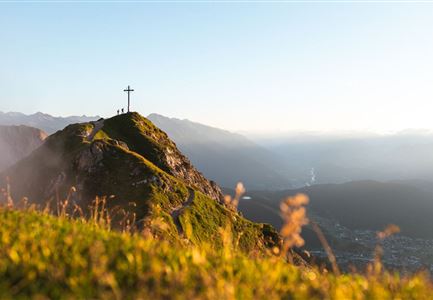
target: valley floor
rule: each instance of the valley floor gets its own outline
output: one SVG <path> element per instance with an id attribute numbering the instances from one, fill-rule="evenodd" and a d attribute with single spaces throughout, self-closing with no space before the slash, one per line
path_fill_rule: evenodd
<path id="1" fill-rule="evenodd" d="M 372 230 L 350 229 L 342 225 L 336 220 L 322 218 L 315 214 L 310 212 L 310 217 L 318 223 L 334 241 L 339 241 L 332 248 L 337 259 L 339 266 L 348 269 L 355 266 L 359 269 L 365 269 L 366 265 L 374 260 L 374 252 L 378 242 L 377 237 L 377 231 Z M 428 270 L 431 274 L 433 271 L 433 240 L 429 239 L 415 238 L 410 237 L 399 234 L 389 237 L 383 241 L 383 263 L 389 268 L 399 270 L 405 272 L 415 272 L 419 270 Z M 326 258 L 326 254 L 324 250 L 320 249 L 314 249 L 310 251 L 316 257 Z"/>

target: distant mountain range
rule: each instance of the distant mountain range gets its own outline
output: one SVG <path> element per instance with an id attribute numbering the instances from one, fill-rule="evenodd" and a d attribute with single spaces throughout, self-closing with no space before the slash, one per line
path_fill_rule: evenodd
<path id="1" fill-rule="evenodd" d="M 429 181 L 433 181 L 433 132 L 427 131 L 407 130 L 399 133 L 387 135 L 369 134 L 337 135 L 314 135 L 279 137 L 262 140 L 251 140 L 241 135 L 189 121 L 169 118 L 154 114 L 148 118 L 167 132 L 170 136 L 204 174 L 220 183 L 223 187 L 232 187 L 236 181 L 244 181 L 248 190 L 272 190 L 303 187 L 311 185 L 368 180 L 386 181 L 415 179 Z"/>
<path id="2" fill-rule="evenodd" d="M 49 134 L 51 134 L 66 127 L 67 125 L 77 123 L 93 121 L 97 120 L 101 117 L 97 116 L 93 116 L 89 117 L 85 116 L 55 117 L 50 115 L 39 112 L 34 114 L 28 115 L 22 113 L 16 112 L 10 112 L 6 113 L 0 112 L 0 125 L 24 125 L 37 128 L 42 130 Z"/>
<path id="3" fill-rule="evenodd" d="M 190 121 L 167 117 L 156 114 L 151 114 L 148 117 L 154 124 L 166 132 L 170 138 L 174 140 L 182 152 L 188 156 L 196 167 L 208 177 L 213 179 L 221 185 L 227 187 L 234 187 L 238 181 L 242 181 L 248 189 L 262 189 L 267 190 L 289 188 L 294 184 L 285 173 L 291 169 L 289 162 L 285 163 L 278 155 L 258 145 L 241 135 Z"/>

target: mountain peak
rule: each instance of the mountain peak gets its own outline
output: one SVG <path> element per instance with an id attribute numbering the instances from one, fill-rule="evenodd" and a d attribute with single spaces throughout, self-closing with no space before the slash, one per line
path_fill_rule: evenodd
<path id="1" fill-rule="evenodd" d="M 103 125 L 95 136 L 96 137 L 100 136 L 125 142 L 131 150 L 146 158 L 159 168 L 173 176 L 180 178 L 189 184 L 198 188 L 203 193 L 216 200 L 222 200 L 223 196 L 219 187 L 214 183 L 208 180 L 192 166 L 188 158 L 181 153 L 177 148 L 176 144 L 167 136 L 167 134 L 154 125 L 151 121 L 136 112 L 129 112 L 131 113 L 122 114 L 103 121 Z"/>
<path id="2" fill-rule="evenodd" d="M 69 161 L 72 165 L 68 166 L 68 170 L 63 170 L 64 173 L 79 171 L 81 173 L 89 173 L 99 166 L 94 166 L 95 162 L 99 161 L 101 157 L 95 157 L 95 153 L 101 156 L 108 156 L 120 151 L 126 151 L 137 159 L 142 160 L 163 172 L 180 180 L 200 191 L 214 200 L 221 201 L 223 196 L 219 187 L 214 183 L 209 181 L 191 165 L 190 161 L 178 150 L 174 142 L 169 139 L 167 135 L 146 118 L 135 112 L 131 112 L 106 119 L 84 123 L 73 124 L 58 132 L 48 137 L 44 147 L 32 156 L 41 156 L 39 161 L 35 161 L 39 167 L 44 168 L 40 165 L 41 161 L 52 164 L 49 160 L 56 159 Z M 49 189 L 43 194 L 36 195 L 45 198 L 52 196 Z M 91 169 L 75 169 L 84 165 Z M 58 169 L 64 169 L 63 164 L 57 164 Z M 44 156 L 48 153 L 55 153 L 55 155 Z M 92 197 L 99 194 L 88 195 Z M 103 189 L 98 193 L 103 194 Z"/>
<path id="3" fill-rule="evenodd" d="M 119 207 L 134 214 L 143 226 L 148 224 L 149 220 L 166 220 L 169 230 L 169 236 L 186 234 L 188 239 L 197 243 L 218 239 L 218 228 L 229 224 L 238 231 L 241 247 L 248 251 L 280 243 L 275 231 L 266 226 L 249 222 L 227 208 L 222 204 L 223 196 L 220 188 L 197 171 L 166 134 L 146 118 L 134 112 L 86 123 L 72 124 L 48 137 L 44 144 L 29 156 L 0 174 L 0 182 L 10 178 L 12 196 L 17 200 L 27 196 L 30 202 L 45 205 L 46 201 L 70 197 L 70 201 L 84 208 L 88 207 L 97 196 L 110 196 L 107 207 Z M 70 194 L 71 187 L 75 187 L 74 194 Z M 193 227 L 193 232 L 188 230 Z"/>

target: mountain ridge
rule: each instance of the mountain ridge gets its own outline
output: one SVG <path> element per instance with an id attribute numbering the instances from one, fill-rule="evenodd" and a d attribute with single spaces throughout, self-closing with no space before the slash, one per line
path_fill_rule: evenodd
<path id="1" fill-rule="evenodd" d="M 38 128 L 50 134 L 62 129 L 70 124 L 84 122 L 94 121 L 100 119 L 100 116 L 88 116 L 84 115 L 80 116 L 71 116 L 63 117 L 53 116 L 45 113 L 39 112 L 32 114 L 27 115 L 23 113 L 17 112 L 0 112 L 0 125 L 24 125 L 32 127 Z"/>
<path id="2" fill-rule="evenodd" d="M 27 157 L 0 174 L 4 187 L 7 176 L 10 180 L 12 197 L 16 199 L 28 197 L 29 201 L 43 206 L 46 200 L 57 201 L 66 199 L 84 208 L 88 207 L 97 196 L 108 196 L 106 206 L 112 208 L 118 206 L 129 212 L 144 226 L 150 226 L 157 220 L 164 220 L 166 227 L 163 234 L 169 239 L 176 239 L 183 235 L 195 243 L 221 243 L 218 230 L 228 224 L 233 227 L 234 235 L 239 235 L 241 248 L 247 251 L 278 244 L 279 240 L 278 234 L 268 225 L 252 223 L 224 206 L 222 192 L 216 184 L 208 180 L 192 166 L 188 159 L 177 148 L 167 135 L 147 119 L 136 113 L 128 113 L 95 122 L 72 124 L 50 136 L 43 145 Z M 174 210 L 185 203 L 189 203 L 179 215 L 173 215 Z M 190 190 L 194 190 L 192 200 Z M 70 193 L 73 186 L 74 192 Z"/>
<path id="3" fill-rule="evenodd" d="M 173 139 L 181 150 L 189 157 L 196 167 L 208 177 L 214 180 L 224 187 L 233 187 L 241 180 L 248 189 L 279 189 L 291 187 L 291 183 L 287 176 L 283 174 L 289 167 L 282 163 L 278 156 L 256 144 L 240 134 L 234 133 L 185 119 L 170 118 L 157 114 L 150 114 L 148 118 L 167 133 L 171 139 Z"/>

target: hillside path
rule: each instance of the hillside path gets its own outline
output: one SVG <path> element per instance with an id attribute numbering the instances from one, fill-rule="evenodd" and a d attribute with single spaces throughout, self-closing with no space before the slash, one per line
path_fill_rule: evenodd
<path id="1" fill-rule="evenodd" d="M 102 119 L 100 120 L 95 122 L 91 122 L 94 124 L 94 127 L 91 133 L 88 135 L 87 139 L 90 143 L 91 142 L 97 133 L 101 130 L 104 125 L 104 119 Z"/>
<path id="2" fill-rule="evenodd" d="M 189 195 L 187 201 L 184 202 L 180 205 L 174 208 L 171 213 L 171 216 L 177 228 L 179 235 L 181 235 L 184 233 L 179 218 L 184 209 L 191 205 L 195 198 L 195 192 L 193 189 L 188 187 L 188 189 Z"/>

